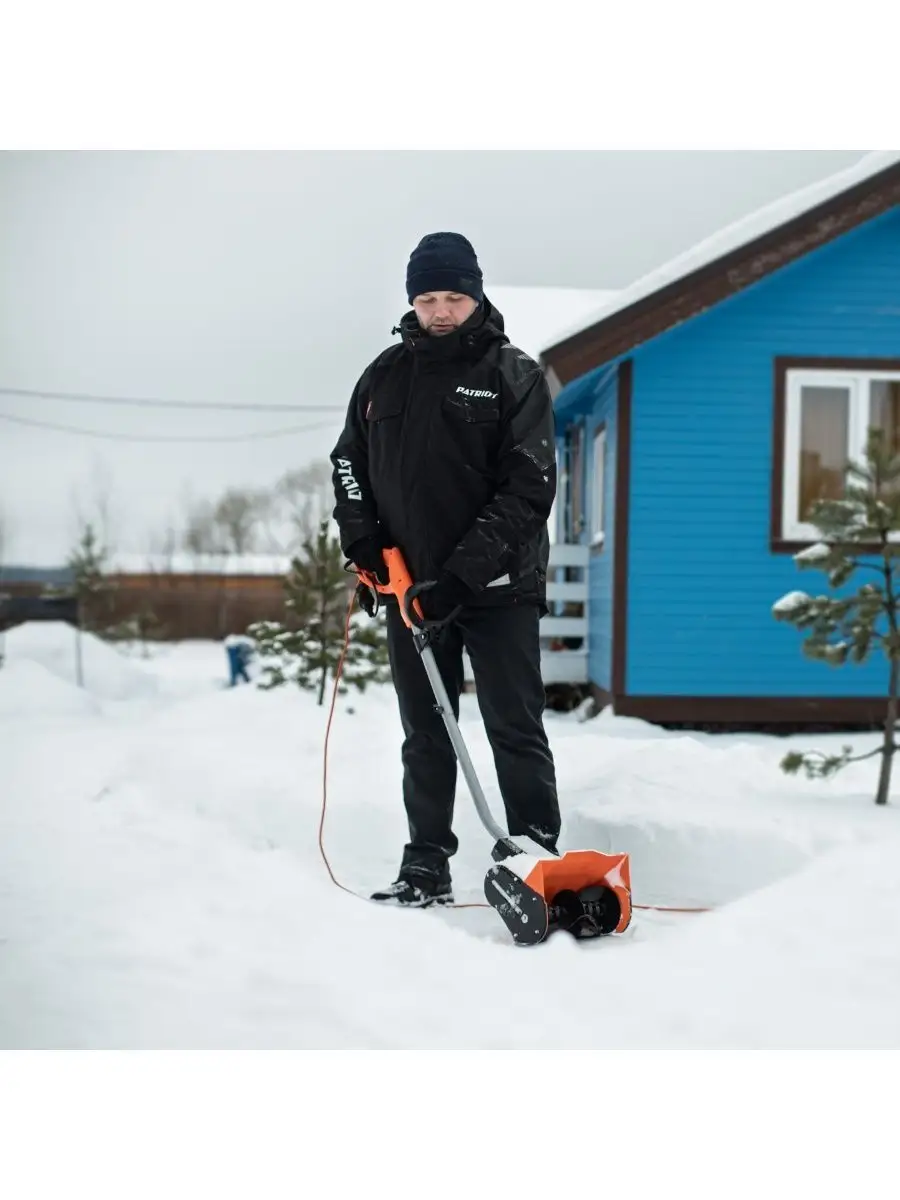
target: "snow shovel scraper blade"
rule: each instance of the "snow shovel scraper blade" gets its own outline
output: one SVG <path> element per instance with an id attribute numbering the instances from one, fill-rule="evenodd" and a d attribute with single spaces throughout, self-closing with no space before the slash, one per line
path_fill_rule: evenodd
<path id="1" fill-rule="evenodd" d="M 498 825 L 491 813 L 463 740 L 430 643 L 457 615 L 456 611 L 441 621 L 426 621 L 417 596 L 432 586 L 431 582 L 414 584 L 399 548 L 389 548 L 382 551 L 390 582 L 382 584 L 371 574 L 358 569 L 360 580 L 374 592 L 395 595 L 404 622 L 410 630 L 433 691 L 438 709 L 483 825 L 505 857 L 489 868 L 483 885 L 486 899 L 502 918 L 517 945 L 531 945 L 541 942 L 555 929 L 567 930 L 577 938 L 589 938 L 624 932 L 632 916 L 629 860 L 627 854 L 607 854 L 592 850 L 571 850 L 559 856 L 529 853 Z"/>

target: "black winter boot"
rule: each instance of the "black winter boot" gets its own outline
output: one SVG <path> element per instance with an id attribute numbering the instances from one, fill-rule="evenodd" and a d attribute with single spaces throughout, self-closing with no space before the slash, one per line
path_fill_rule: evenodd
<path id="1" fill-rule="evenodd" d="M 423 876 L 417 876 L 415 881 L 405 878 L 399 879 L 388 887 L 372 894 L 371 900 L 386 902 L 409 907 L 426 907 L 432 904 L 453 904 L 452 886 L 449 880 L 438 880 Z"/>

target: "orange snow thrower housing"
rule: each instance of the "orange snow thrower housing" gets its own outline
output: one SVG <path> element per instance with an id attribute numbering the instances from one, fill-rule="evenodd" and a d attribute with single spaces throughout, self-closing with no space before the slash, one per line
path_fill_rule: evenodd
<path id="1" fill-rule="evenodd" d="M 374 592 L 396 597 L 403 620 L 411 632 L 431 684 L 438 707 L 483 825 L 495 840 L 493 860 L 484 881 L 485 896 L 504 921 L 515 942 L 526 945 L 541 942 L 555 929 L 565 929 L 580 939 L 624 932 L 632 918 L 630 867 L 627 853 L 609 854 L 593 850 L 572 850 L 555 856 L 529 838 L 508 835 L 494 820 L 471 762 L 431 648 L 432 638 L 458 615 L 459 608 L 442 621 L 427 621 L 417 596 L 434 584 L 413 582 L 399 548 L 382 551 L 389 581 L 383 585 L 371 573 L 356 569 L 362 583 Z"/>

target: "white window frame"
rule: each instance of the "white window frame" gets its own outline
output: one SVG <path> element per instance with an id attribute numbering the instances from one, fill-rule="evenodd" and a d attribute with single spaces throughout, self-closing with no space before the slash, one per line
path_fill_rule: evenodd
<path id="1" fill-rule="evenodd" d="M 849 393 L 848 442 L 847 453 L 848 460 L 862 461 L 870 421 L 872 381 L 883 380 L 900 382 L 900 369 L 891 371 L 861 369 L 857 371 L 844 369 L 788 368 L 785 379 L 785 424 L 781 526 L 782 540 L 793 542 L 815 542 L 820 536 L 813 525 L 798 519 L 801 421 L 801 396 L 803 387 L 846 387 Z"/>
<path id="2" fill-rule="evenodd" d="M 555 450 L 556 482 L 556 489 L 547 522 L 549 541 L 553 545 L 560 541 L 561 507 L 560 500 L 564 485 L 564 467 L 562 462 L 563 456 L 560 451 L 558 443 Z"/>
<path id="3" fill-rule="evenodd" d="M 593 548 L 605 545 L 606 535 L 605 523 L 606 519 L 606 468 L 607 434 L 606 426 L 602 425 L 595 430 L 593 439 L 592 460 L 592 484 L 591 507 L 590 544 Z"/>

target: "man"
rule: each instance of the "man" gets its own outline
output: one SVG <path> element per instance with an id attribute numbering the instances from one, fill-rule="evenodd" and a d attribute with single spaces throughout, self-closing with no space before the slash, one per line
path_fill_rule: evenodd
<path id="1" fill-rule="evenodd" d="M 347 559 L 387 583 L 382 549 L 398 546 L 415 582 L 435 581 L 419 598 L 426 619 L 439 621 L 460 610 L 432 646 L 457 718 L 464 681 L 463 648 L 469 653 L 478 701 L 492 750 L 510 835 L 526 835 L 555 854 L 560 825 L 554 763 L 543 725 L 545 696 L 540 666 L 539 619 L 546 612 L 547 522 L 556 490 L 554 423 L 551 399 L 539 365 L 508 341 L 502 317 L 483 293 L 481 271 L 472 244 L 458 233 L 426 235 L 409 257 L 406 295 L 412 306 L 395 329 L 401 339 L 366 367 L 351 396 L 344 428 L 331 455 L 336 501 L 334 513 Z M 403 797 L 410 831 L 396 882 L 371 898 L 409 905 L 453 902 L 449 862 L 459 846 L 451 827 L 458 765 L 419 655 L 394 598 L 386 606 L 389 656 L 403 731 Z"/>

